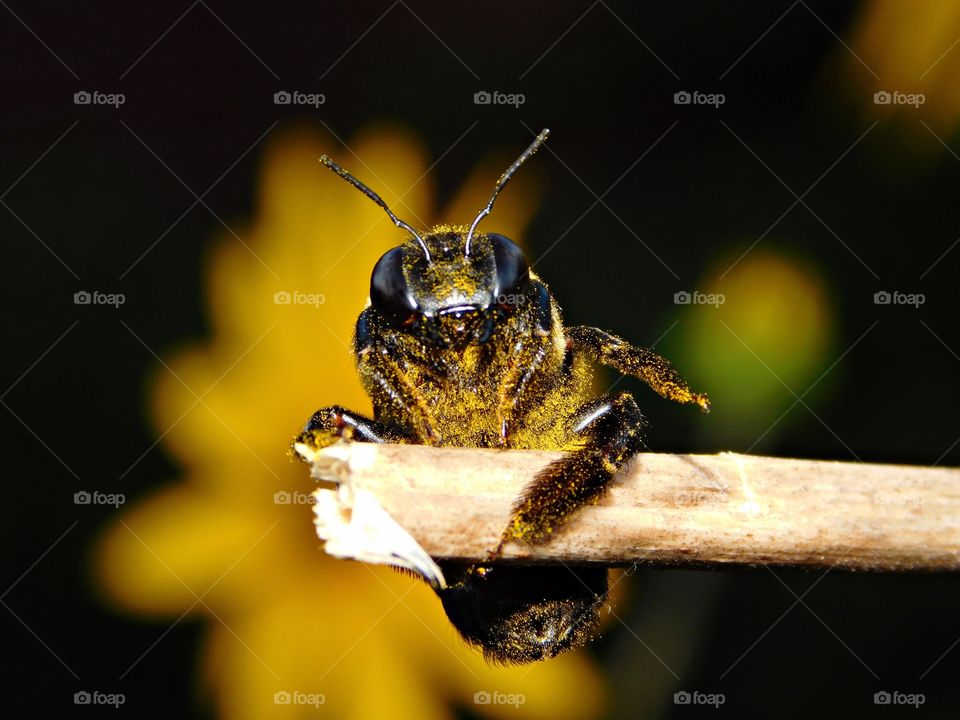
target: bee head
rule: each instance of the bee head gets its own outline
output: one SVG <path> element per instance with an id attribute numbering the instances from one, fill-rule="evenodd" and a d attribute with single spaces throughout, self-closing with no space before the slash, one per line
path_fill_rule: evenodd
<path id="1" fill-rule="evenodd" d="M 388 251 L 377 263 L 371 276 L 370 301 L 375 310 L 395 328 L 415 333 L 425 341 L 443 347 L 461 348 L 469 344 L 486 342 L 496 324 L 512 314 L 527 301 L 530 285 L 529 267 L 521 249 L 507 237 L 493 233 L 475 235 L 472 239 L 470 253 L 466 253 L 467 228 L 440 228 L 422 238 L 423 247 L 411 242 Z"/>
<path id="2" fill-rule="evenodd" d="M 530 287 L 529 269 L 525 256 L 518 246 L 505 236 L 493 233 L 476 233 L 477 225 L 492 209 L 497 196 L 520 166 L 537 151 L 550 134 L 545 128 L 499 179 L 488 202 L 469 227 L 438 227 L 423 237 L 397 217 L 378 195 L 326 156 L 321 157 L 321 162 L 366 195 L 383 209 L 395 224 L 412 235 L 410 241 L 389 251 L 380 258 L 371 275 L 370 304 L 384 320 L 399 330 L 414 333 L 427 342 L 442 347 L 462 348 L 470 344 L 485 342 L 490 336 L 496 323 L 514 312 L 526 302 Z"/>

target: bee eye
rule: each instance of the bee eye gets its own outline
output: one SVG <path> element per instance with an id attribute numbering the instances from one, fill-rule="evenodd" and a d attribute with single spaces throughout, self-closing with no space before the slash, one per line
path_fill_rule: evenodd
<path id="1" fill-rule="evenodd" d="M 503 302 L 498 299 L 499 304 L 517 305 L 517 299 L 526 294 L 530 286 L 529 269 L 525 256 L 519 246 L 505 236 L 488 232 L 487 237 L 492 246 L 496 269 L 496 286 L 494 294 L 495 298 L 510 298 L 509 302 Z"/>
<path id="2" fill-rule="evenodd" d="M 371 303 L 376 310 L 394 325 L 402 327 L 415 318 L 418 309 L 417 304 L 410 292 L 403 271 L 401 246 L 389 251 L 381 257 L 374 268 L 371 278 L 370 295 Z"/>

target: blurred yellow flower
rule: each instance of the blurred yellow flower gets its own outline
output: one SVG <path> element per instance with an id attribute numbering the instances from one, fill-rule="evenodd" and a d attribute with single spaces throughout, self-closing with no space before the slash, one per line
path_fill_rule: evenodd
<path id="1" fill-rule="evenodd" d="M 843 48 L 838 49 L 848 83 L 868 118 L 895 118 L 900 121 L 892 127 L 906 140 L 906 147 L 922 157 L 942 156 L 944 149 L 931 132 L 947 142 L 960 123 L 960 88 L 956 82 L 960 69 L 960 4 L 952 0 L 926 0 L 921 3 L 909 3 L 902 0 L 872 0 L 865 3 L 851 31 L 849 44 L 854 54 Z M 884 156 L 885 163 L 896 162 L 901 159 L 886 152 Z"/>
<path id="2" fill-rule="evenodd" d="M 709 268 L 699 286 L 707 299 L 716 297 L 717 303 L 685 306 L 682 332 L 678 333 L 679 356 L 685 356 L 682 365 L 709 392 L 712 402 L 710 431 L 713 442 L 722 449 L 759 452 L 773 443 L 786 411 L 796 402 L 791 390 L 801 397 L 816 382 L 812 395 L 820 395 L 831 380 L 828 376 L 817 382 L 826 368 L 836 335 L 834 301 L 818 268 L 779 250 L 757 248 L 738 261 L 735 253 L 721 258 Z M 798 416 L 804 409 L 794 409 Z"/>
<path id="3" fill-rule="evenodd" d="M 306 467 L 287 459 L 288 442 L 315 409 L 335 402 L 368 414 L 372 409 L 357 380 L 348 346 L 354 322 L 366 299 L 370 273 L 379 255 L 405 238 L 374 204 L 319 165 L 318 156 L 328 152 L 376 189 L 399 215 L 414 226 L 427 227 L 436 221 L 469 222 L 484 203 L 510 155 L 493 158 L 476 169 L 442 215 L 435 212 L 425 150 L 416 138 L 397 128 L 377 127 L 351 138 L 348 151 L 307 129 L 288 130 L 272 141 L 265 155 L 255 219 L 241 235 L 248 248 L 226 233 L 213 244 L 205 272 L 211 338 L 167 355 L 151 384 L 151 415 L 162 447 L 174 455 L 184 475 L 177 483 L 146 498 L 105 531 L 94 550 L 96 581 L 109 602 L 129 613 L 172 621 L 184 616 L 208 617 L 201 664 L 203 688 L 212 695 L 221 717 L 237 720 L 285 715 L 315 716 L 316 709 L 337 717 L 449 717 L 457 705 L 488 716 L 509 717 L 525 716 L 542 718 L 587 717 L 601 711 L 603 684 L 587 653 L 573 653 L 527 668 L 492 668 L 459 640 L 447 621 L 438 600 L 424 584 L 391 571 L 326 558 L 313 532 L 311 509 L 302 502 L 313 488 Z M 533 172 L 524 171 L 497 204 L 494 229 L 518 239 L 538 202 Z"/>

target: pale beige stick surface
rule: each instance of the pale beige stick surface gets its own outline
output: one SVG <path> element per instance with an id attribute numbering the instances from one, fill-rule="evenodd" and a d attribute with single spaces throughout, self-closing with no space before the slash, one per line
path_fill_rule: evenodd
<path id="1" fill-rule="evenodd" d="M 786 459 L 731 454 L 707 455 L 641 454 L 622 470 L 598 504 L 582 509 L 545 543 L 534 546 L 507 544 L 503 559 L 536 562 L 627 564 L 635 562 L 707 564 L 778 564 L 884 570 L 960 569 L 960 469 L 950 469 Z M 478 561 L 496 545 L 517 495 L 536 473 L 562 453 L 531 451 L 504 451 L 354 443 L 350 448 L 362 448 L 366 460 L 349 472 L 353 485 L 370 491 L 382 506 L 432 557 Z"/>

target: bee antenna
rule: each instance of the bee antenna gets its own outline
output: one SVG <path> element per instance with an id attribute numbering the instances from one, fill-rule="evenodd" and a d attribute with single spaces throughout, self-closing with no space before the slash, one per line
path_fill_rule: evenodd
<path id="1" fill-rule="evenodd" d="M 523 163 L 535 153 L 547 139 L 550 133 L 550 129 L 543 129 L 529 146 L 500 177 L 486 206 L 479 213 L 470 227 L 465 242 L 465 255 L 469 257 L 471 243 L 475 230 L 482 219 L 490 213 L 499 194 Z"/>
<path id="2" fill-rule="evenodd" d="M 398 218 L 390 209 L 382 198 L 375 192 L 327 156 L 323 155 L 320 159 L 321 163 L 352 185 L 384 210 L 396 226 L 406 231 L 416 239 L 420 246 L 427 262 L 431 262 L 431 257 L 428 249 L 423 239 L 412 227 Z"/>

